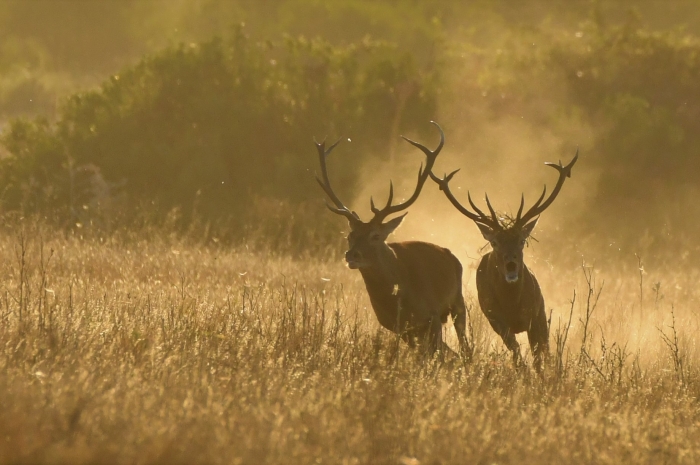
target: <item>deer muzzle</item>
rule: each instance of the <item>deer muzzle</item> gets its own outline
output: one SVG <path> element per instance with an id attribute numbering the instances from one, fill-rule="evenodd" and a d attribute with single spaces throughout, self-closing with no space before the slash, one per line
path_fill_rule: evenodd
<path id="1" fill-rule="evenodd" d="M 517 262 L 512 261 L 508 261 L 505 265 L 505 278 L 508 283 L 513 283 L 518 281 L 519 275 L 519 267 Z"/>
<path id="2" fill-rule="evenodd" d="M 345 259 L 349 268 L 352 269 L 356 269 L 360 268 L 362 261 L 362 255 L 358 250 L 350 249 L 345 254 Z"/>

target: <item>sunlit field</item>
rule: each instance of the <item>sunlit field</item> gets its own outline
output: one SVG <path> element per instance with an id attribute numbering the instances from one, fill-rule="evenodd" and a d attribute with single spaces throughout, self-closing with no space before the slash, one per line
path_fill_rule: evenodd
<path id="1" fill-rule="evenodd" d="M 341 463 L 345 464 L 582 463 L 698 463 L 700 425 L 698 353 L 694 335 L 698 329 L 697 271 L 665 270 L 656 274 L 635 270 L 556 269 L 534 263 L 551 311 L 551 358 L 541 378 L 531 367 L 515 369 L 503 344 L 494 335 L 477 307 L 473 282 L 465 279 L 465 295 L 470 305 L 470 338 L 477 347 L 471 364 L 449 355 L 444 362 L 422 359 L 376 323 L 359 275 L 335 260 L 293 259 L 268 251 L 233 248 L 195 238 L 178 238 L 155 229 L 137 234 L 58 233 L 39 222 L 25 219 L 3 229 L 0 238 L 1 294 L 0 461 L 4 463 Z M 454 348 L 456 341 L 449 329 L 447 339 Z M 526 338 L 521 338 L 523 355 L 528 352 Z"/>
<path id="2" fill-rule="evenodd" d="M 700 464 L 700 242 L 700 2 L 685 0 L 458 1 L 454 0 L 278 0 L 274 2 L 215 0 L 0 0 L 0 464 L 387 464 L 394 465 L 501 464 Z M 457 334 L 451 321 L 443 327 L 447 349 L 430 358 L 379 325 L 360 274 L 343 261 L 349 230 L 376 212 L 391 197 L 384 225 L 350 241 L 377 245 L 392 230 L 389 241 L 425 241 L 450 249 L 464 267 L 462 286 L 468 312 L 467 337 L 475 352 L 470 359 L 459 358 Z M 475 280 L 478 262 L 490 249 L 484 232 L 445 196 L 420 168 L 450 179 L 450 190 L 462 205 L 493 206 L 503 223 L 537 204 L 544 185 L 550 194 L 528 219 L 542 214 L 524 248 L 525 262 L 541 285 L 549 328 L 549 354 L 540 372 L 524 334 L 518 334 L 524 365 L 518 367 L 479 309 Z M 409 318 L 432 311 L 426 301 L 456 302 L 455 263 L 450 259 L 394 259 L 385 248 L 380 287 L 410 296 Z M 569 163 L 580 155 L 564 187 L 546 161 Z M 337 147 L 327 161 L 313 143 Z M 334 216 L 323 202 L 349 209 Z M 410 274 L 430 274 L 419 287 Z M 442 288 L 445 299 L 432 299 L 431 290 Z M 409 215 L 398 225 L 401 204 Z M 401 136 L 426 146 L 419 151 Z M 543 334 L 541 312 L 535 332 Z"/>

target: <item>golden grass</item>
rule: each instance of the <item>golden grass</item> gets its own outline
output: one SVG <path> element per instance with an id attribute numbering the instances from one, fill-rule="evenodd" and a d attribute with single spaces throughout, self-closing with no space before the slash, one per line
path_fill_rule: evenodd
<path id="1" fill-rule="evenodd" d="M 376 323 L 358 275 L 336 262 L 293 260 L 269 253 L 227 249 L 216 244 L 177 239 L 162 233 L 82 239 L 30 223 L 0 232 L 0 264 L 3 279 L 0 300 L 0 463 L 337 463 L 341 464 L 588 463 L 697 463 L 700 459 L 699 380 L 695 342 L 698 300 L 693 288 L 696 275 L 664 274 L 662 289 L 685 289 L 674 297 L 675 334 L 671 328 L 671 297 L 655 299 L 650 287 L 655 277 L 647 277 L 640 313 L 639 276 L 632 272 L 594 272 L 593 301 L 604 278 L 606 283 L 583 338 L 588 291 L 582 270 L 555 271 L 535 266 L 552 310 L 552 359 L 543 380 L 528 369 L 518 372 L 474 305 L 473 287 L 467 283 L 476 352 L 473 363 L 421 361 Z M 563 343 L 570 307 L 573 311 L 567 341 Z M 576 286 L 576 304 L 568 304 Z M 557 288 L 562 281 L 576 285 Z"/>

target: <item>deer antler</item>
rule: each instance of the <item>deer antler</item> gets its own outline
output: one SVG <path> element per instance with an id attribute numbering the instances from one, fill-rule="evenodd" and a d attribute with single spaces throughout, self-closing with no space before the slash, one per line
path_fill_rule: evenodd
<path id="1" fill-rule="evenodd" d="M 444 133 L 440 126 L 435 122 L 431 120 L 431 124 L 436 126 L 440 132 L 440 141 L 438 146 L 433 152 L 422 144 L 402 136 L 403 139 L 423 151 L 427 158 L 425 169 L 421 163 L 418 173 L 418 178 L 416 187 L 410 198 L 404 202 L 396 205 L 392 205 L 393 195 L 393 184 L 390 180 L 390 187 L 388 200 L 385 206 L 381 210 L 375 207 L 372 197 L 370 200 L 371 211 L 375 214 L 371 221 L 377 222 L 381 222 L 388 216 L 406 209 L 416 201 L 428 177 L 431 173 L 432 168 L 437 157 L 444 145 L 445 139 Z"/>
<path id="2" fill-rule="evenodd" d="M 452 178 L 459 170 L 458 169 L 448 174 L 444 175 L 441 180 L 430 171 L 430 176 L 433 181 L 437 183 L 441 191 L 443 191 L 454 207 L 464 215 L 476 222 L 483 224 L 493 229 L 503 229 L 494 210 L 491 205 L 487 194 L 484 196 L 491 216 L 486 215 L 476 206 L 472 200 L 468 191 L 468 199 L 469 203 L 476 213 L 472 212 L 462 205 L 453 195 L 449 188 L 449 182 Z"/>
<path id="3" fill-rule="evenodd" d="M 351 222 L 360 221 L 359 217 L 354 211 L 350 211 L 339 199 L 331 187 L 327 171 L 326 160 L 333 149 L 337 146 L 340 141 L 340 139 L 325 150 L 325 140 L 320 143 L 315 143 L 319 156 L 322 180 L 317 175 L 316 180 L 336 207 L 330 206 L 327 201 L 326 204 L 327 208 L 334 213 L 344 216 Z"/>
<path id="4" fill-rule="evenodd" d="M 571 177 L 571 169 L 578 159 L 579 153 L 578 148 L 575 155 L 570 164 L 563 166 L 560 160 L 558 164 L 549 162 L 544 164 L 550 166 L 559 171 L 559 178 L 556 185 L 547 199 L 542 204 L 546 191 L 546 184 L 541 195 L 537 201 L 525 214 L 521 216 L 524 205 L 524 196 L 521 197 L 521 201 L 517 216 L 516 215 L 515 225 L 522 226 L 526 224 L 531 220 L 546 210 L 556 198 L 560 191 L 566 179 Z"/>
<path id="5" fill-rule="evenodd" d="M 523 226 L 535 217 L 541 214 L 552 203 L 559 193 L 564 182 L 567 177 L 571 177 L 571 170 L 578 158 L 578 148 L 575 156 L 569 164 L 565 166 L 562 165 L 561 160 L 558 164 L 549 162 L 545 165 L 551 166 L 559 171 L 560 176 L 556 185 L 549 197 L 543 202 L 542 202 L 546 194 L 546 186 L 536 203 L 522 216 L 524 205 L 524 194 L 521 198 L 521 201 L 514 225 L 515 226 Z M 449 182 L 452 178 L 459 170 L 455 170 L 441 179 L 436 176 L 431 172 L 430 176 L 433 181 L 437 183 L 439 187 L 457 210 L 474 221 L 488 226 L 493 229 L 503 229 L 494 210 L 491 205 L 487 194 L 484 196 L 490 213 L 490 217 L 485 214 L 474 204 L 469 193 L 468 196 L 469 203 L 476 213 L 470 211 L 458 202 L 449 189 Z"/>

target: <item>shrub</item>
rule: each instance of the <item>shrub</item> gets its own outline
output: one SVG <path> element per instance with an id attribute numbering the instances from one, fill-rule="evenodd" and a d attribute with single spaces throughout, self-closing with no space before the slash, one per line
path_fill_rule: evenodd
<path id="1" fill-rule="evenodd" d="M 391 44 L 367 40 L 345 46 L 335 46 L 323 41 L 289 37 L 282 43 L 253 43 L 239 27 L 229 40 L 217 38 L 198 44 L 181 44 L 144 59 L 105 82 L 99 89 L 73 95 L 63 104 L 58 121 L 53 125 L 43 120 L 14 120 L 1 141 L 11 155 L 0 162 L 0 179 L 4 187 L 4 209 L 30 211 L 49 209 L 75 221 L 75 212 L 83 210 L 75 178 L 80 170 L 98 174 L 109 188 L 124 195 L 123 207 L 150 204 L 163 213 L 179 207 L 185 223 L 195 217 L 202 219 L 239 218 L 240 224 L 249 213 L 252 198 L 269 197 L 297 203 L 321 197 L 312 176 L 317 164 L 312 137 L 351 137 L 353 156 L 339 156 L 333 164 L 338 189 L 350 194 L 355 187 L 362 162 L 371 156 L 387 156 L 392 126 L 407 130 L 427 131 L 436 105 L 436 72 L 422 73 L 408 53 L 398 53 Z"/>
<path id="2" fill-rule="evenodd" d="M 537 31 L 518 32 L 495 57 L 486 57 L 487 64 L 479 77 L 481 89 L 489 94 L 491 118 L 498 118 L 505 114 L 525 115 L 534 125 L 543 127 L 560 135 L 575 132 L 574 127 L 590 128 L 591 138 L 582 142 L 587 168 L 599 174 L 593 201 L 581 206 L 581 216 L 587 218 L 582 227 L 583 232 L 605 232 L 612 241 L 635 242 L 643 235 L 650 235 L 662 242 L 674 239 L 668 234 L 696 223 L 700 208 L 695 199 L 700 192 L 697 180 L 700 162 L 697 152 L 700 138 L 700 40 L 679 30 L 655 32 L 643 28 L 632 18 L 623 25 L 607 26 L 600 19 L 585 23 L 577 30 L 555 30 L 543 28 Z"/>

